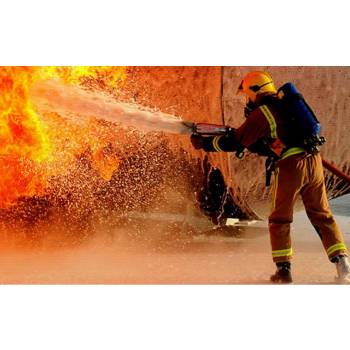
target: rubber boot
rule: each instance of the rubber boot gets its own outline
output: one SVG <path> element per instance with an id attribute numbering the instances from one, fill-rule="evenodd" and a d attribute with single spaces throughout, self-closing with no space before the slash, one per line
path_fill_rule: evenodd
<path id="1" fill-rule="evenodd" d="M 276 283 L 288 284 L 293 282 L 291 271 L 291 266 L 290 262 L 277 262 L 276 265 L 277 269 L 275 273 L 270 278 L 271 282 Z"/>
<path id="2" fill-rule="evenodd" d="M 336 264 L 337 275 L 336 280 L 338 283 L 345 284 L 350 284 L 350 265 L 347 256 L 343 255 L 336 255 L 331 261 Z"/>

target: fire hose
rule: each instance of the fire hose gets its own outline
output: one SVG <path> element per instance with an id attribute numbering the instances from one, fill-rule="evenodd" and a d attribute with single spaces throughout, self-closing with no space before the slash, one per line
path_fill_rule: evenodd
<path id="1" fill-rule="evenodd" d="M 194 133 L 200 135 L 207 136 L 224 135 L 230 130 L 229 126 L 204 123 L 195 123 L 188 121 L 184 121 L 183 124 Z M 339 178 L 346 182 L 350 184 L 350 176 L 346 174 L 330 162 L 322 158 L 322 163 L 324 168 L 328 170 Z"/>
<path id="2" fill-rule="evenodd" d="M 322 158 L 322 163 L 324 168 L 325 168 L 335 175 L 339 178 L 346 182 L 350 184 L 350 176 L 346 174 L 337 168 L 332 164 L 330 162 L 323 159 Z"/>

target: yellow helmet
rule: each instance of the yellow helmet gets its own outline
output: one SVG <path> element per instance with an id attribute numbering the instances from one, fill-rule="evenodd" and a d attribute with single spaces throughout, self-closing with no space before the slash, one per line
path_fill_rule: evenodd
<path id="1" fill-rule="evenodd" d="M 244 92 L 249 98 L 249 99 L 255 102 L 256 96 L 267 92 L 272 93 L 276 93 L 277 91 L 271 77 L 268 73 L 260 71 L 255 71 L 247 74 L 242 81 L 238 89 L 237 93 Z"/>

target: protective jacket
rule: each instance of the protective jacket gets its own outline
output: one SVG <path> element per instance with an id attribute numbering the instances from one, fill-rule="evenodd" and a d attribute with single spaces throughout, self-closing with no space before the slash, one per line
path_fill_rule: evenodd
<path id="1" fill-rule="evenodd" d="M 232 134 L 217 136 L 206 137 L 203 141 L 203 149 L 208 152 L 216 152 L 223 151 L 228 152 L 237 150 L 237 143 L 252 152 L 262 156 L 272 156 L 278 158 L 285 158 L 291 155 L 305 152 L 305 149 L 299 145 L 293 143 L 289 135 L 278 104 L 278 99 L 272 94 L 267 96 L 261 96 L 257 101 L 258 107 L 251 112 L 244 123 Z"/>

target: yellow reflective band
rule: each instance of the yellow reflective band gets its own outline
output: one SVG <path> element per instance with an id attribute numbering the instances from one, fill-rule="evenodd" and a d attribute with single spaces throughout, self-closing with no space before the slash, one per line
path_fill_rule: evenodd
<path id="1" fill-rule="evenodd" d="M 307 151 L 304 148 L 300 147 L 294 147 L 287 150 L 287 151 L 283 153 L 281 159 L 284 159 L 288 157 L 293 155 L 298 154 L 305 152 Z"/>
<path id="2" fill-rule="evenodd" d="M 279 174 L 278 167 L 275 171 L 275 176 L 273 185 L 272 200 L 272 207 L 271 211 L 273 211 L 275 209 L 276 205 L 276 201 L 278 186 L 278 172 Z"/>
<path id="3" fill-rule="evenodd" d="M 265 116 L 269 124 L 272 138 L 277 138 L 277 127 L 276 122 L 274 117 L 266 105 L 263 105 L 259 107 Z"/>
<path id="4" fill-rule="evenodd" d="M 327 251 L 327 255 L 329 256 L 333 253 L 338 250 L 344 250 L 346 251 L 347 249 L 345 244 L 343 243 L 339 243 L 334 245 L 333 245 L 328 248 Z"/>
<path id="5" fill-rule="evenodd" d="M 218 152 L 222 151 L 222 149 L 220 148 L 218 143 L 221 137 L 222 136 L 215 136 L 212 142 L 212 144 L 215 150 Z"/>
<path id="6" fill-rule="evenodd" d="M 272 251 L 272 256 L 275 257 L 287 257 L 292 255 L 292 252 L 293 254 L 292 248 L 288 248 L 290 249 L 278 250 Z"/>

